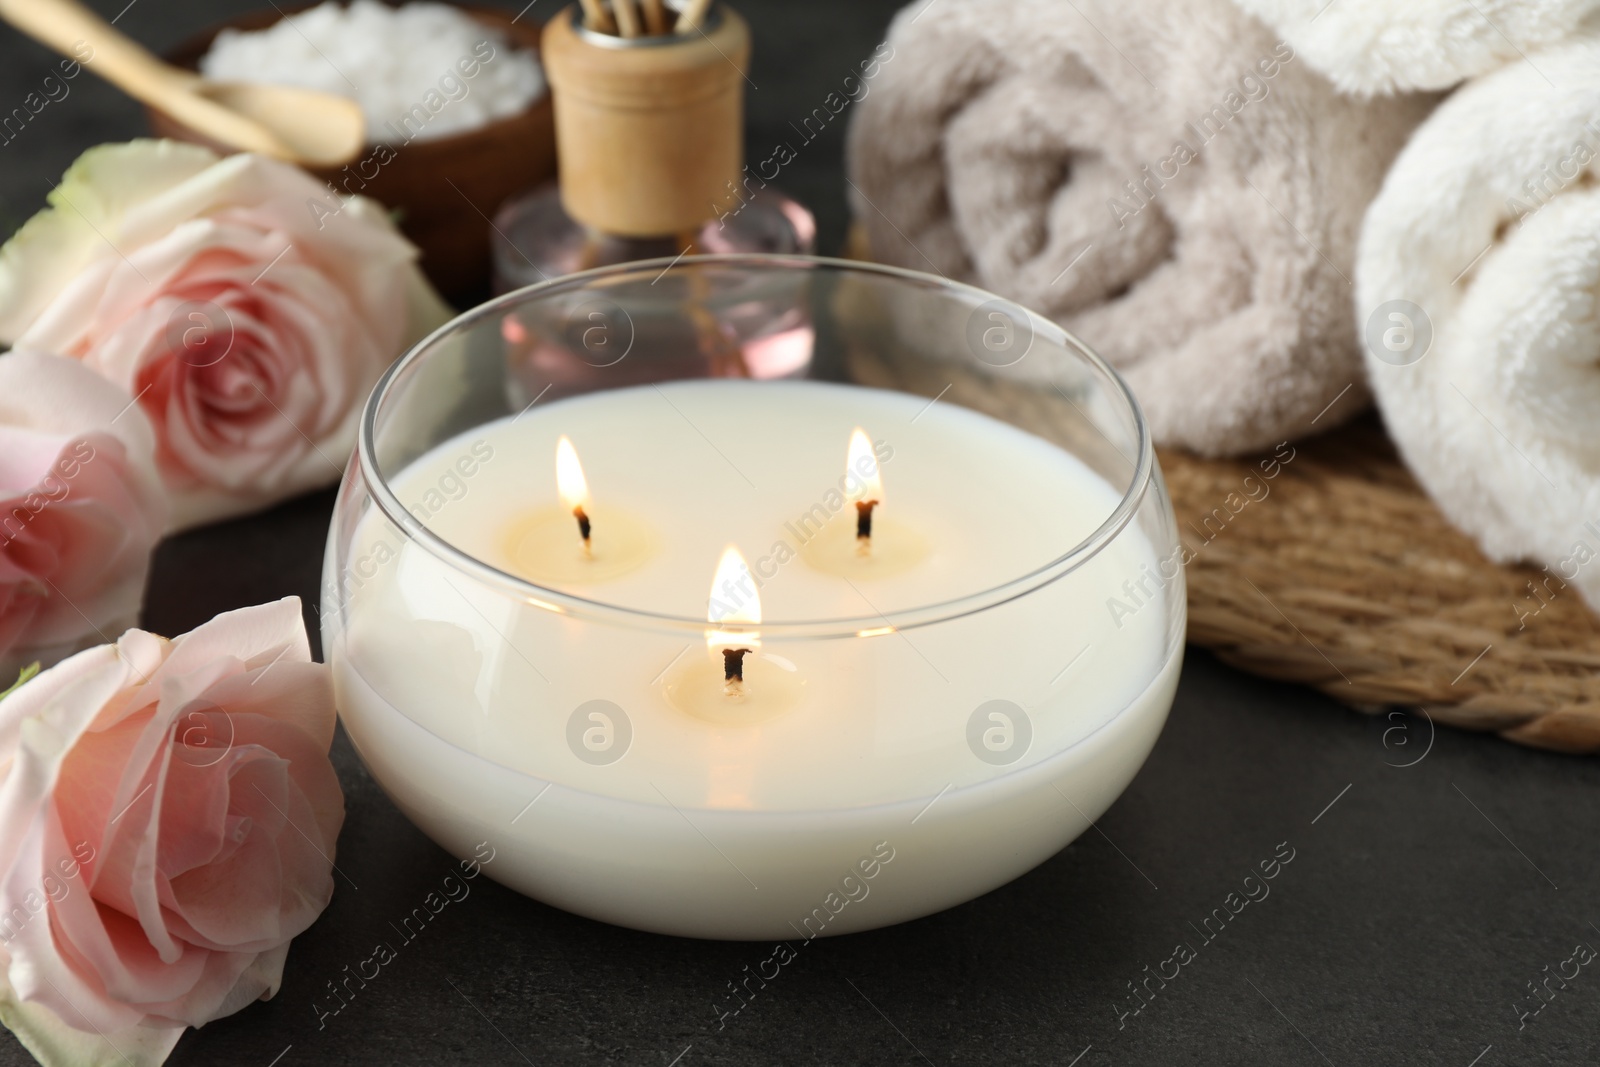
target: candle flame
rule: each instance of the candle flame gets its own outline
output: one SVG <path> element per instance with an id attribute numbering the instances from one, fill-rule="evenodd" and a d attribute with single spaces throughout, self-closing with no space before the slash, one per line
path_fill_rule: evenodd
<path id="1" fill-rule="evenodd" d="M 574 446 L 567 436 L 561 435 L 556 450 L 556 476 L 558 493 L 565 508 L 569 511 L 590 505 L 589 491 L 583 470 Z"/>
<path id="2" fill-rule="evenodd" d="M 736 546 L 730 544 L 723 550 L 710 589 L 707 618 L 712 624 L 759 624 L 761 620 L 761 605 L 755 580 L 745 559 Z M 713 628 L 707 631 L 707 647 L 755 646 L 759 644 L 759 635 L 754 630 Z"/>
<path id="3" fill-rule="evenodd" d="M 856 427 L 852 432 L 848 448 L 846 482 L 850 489 L 847 499 L 852 502 L 859 501 L 873 501 L 881 504 L 884 499 L 884 486 L 871 439 L 862 428 Z"/>

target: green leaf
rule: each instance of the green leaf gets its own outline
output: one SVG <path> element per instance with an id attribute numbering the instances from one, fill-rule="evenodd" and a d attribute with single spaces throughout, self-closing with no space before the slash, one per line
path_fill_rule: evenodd
<path id="1" fill-rule="evenodd" d="M 41 671 L 41 662 L 36 661 L 23 669 L 14 684 L 0 694 L 0 700 L 3 700 L 19 689 Z"/>

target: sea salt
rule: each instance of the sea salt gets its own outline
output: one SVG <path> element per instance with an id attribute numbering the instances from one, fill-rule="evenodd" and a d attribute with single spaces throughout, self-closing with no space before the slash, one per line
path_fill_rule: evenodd
<path id="1" fill-rule="evenodd" d="M 332 0 L 258 31 L 223 30 L 200 63 L 201 72 L 209 79 L 281 84 L 336 93 L 357 100 L 367 120 L 369 142 L 394 144 L 436 138 L 474 129 L 521 111 L 544 94 L 545 82 L 535 55 L 512 47 L 505 34 L 446 4 L 416 1 L 395 9 L 373 0 L 356 0 L 347 7 Z"/>

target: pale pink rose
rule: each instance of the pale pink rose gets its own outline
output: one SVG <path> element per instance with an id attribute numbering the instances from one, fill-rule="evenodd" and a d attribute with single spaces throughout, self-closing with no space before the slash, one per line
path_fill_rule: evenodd
<path id="1" fill-rule="evenodd" d="M 45 1064 L 160 1064 L 187 1026 L 200 1026 L 277 992 L 289 941 L 316 920 L 333 894 L 332 858 L 345 811 L 328 753 L 336 721 L 328 668 L 312 662 L 297 598 L 223 614 L 175 641 L 131 629 L 116 643 L 80 652 L 0 700 L 0 921 L 0 1019 Z"/>
<path id="2" fill-rule="evenodd" d="M 220 158 L 206 149 L 176 142 L 147 140 L 92 148 L 73 164 L 42 210 L 0 250 L 0 340 L 79 359 L 136 397 L 157 431 L 159 467 L 174 499 L 173 529 L 257 510 L 294 494 L 336 482 L 351 451 L 363 401 L 384 369 L 409 345 L 449 315 L 416 266 L 416 253 L 377 203 L 357 197 L 345 199 L 294 166 L 251 154 Z"/>
<path id="3" fill-rule="evenodd" d="M 21 667 L 33 661 L 54 662 L 89 645 L 104 643 L 134 624 L 141 607 L 151 554 L 167 521 L 167 500 L 154 464 L 154 439 L 146 418 L 117 387 L 73 360 L 16 350 L 0 357 L 0 689 L 10 685 Z"/>

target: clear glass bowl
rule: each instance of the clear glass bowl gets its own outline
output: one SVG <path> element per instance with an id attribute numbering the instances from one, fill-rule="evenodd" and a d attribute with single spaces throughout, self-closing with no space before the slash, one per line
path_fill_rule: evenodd
<path id="1" fill-rule="evenodd" d="M 1114 801 L 1143 763 L 1169 712 L 1181 662 L 1186 606 L 1176 526 L 1143 418 L 1122 380 L 1086 346 L 1045 319 L 977 289 L 906 270 L 807 257 L 709 256 L 610 267 L 515 291 L 462 315 L 405 354 L 372 393 L 335 513 L 325 564 L 323 635 L 344 725 L 371 772 L 406 815 L 455 856 L 493 848 L 490 876 L 534 898 L 596 919 L 673 935 L 741 939 L 825 936 L 896 923 L 964 902 L 1021 875 L 1068 844 Z M 929 386 L 923 396 L 753 374 L 752 352 L 804 345 L 810 369 L 904 365 Z M 837 492 L 852 424 L 875 439 L 884 489 L 868 555 L 851 550 L 857 515 Z M 995 396 L 1058 408 L 1052 443 L 953 404 L 945 388 L 993 372 Z M 713 562 L 729 539 L 742 544 L 760 584 L 760 621 L 741 609 L 712 627 L 706 610 Z M 571 433 L 589 475 L 596 552 L 584 562 L 575 523 L 555 501 L 554 441 Z M 746 690 L 725 682 L 723 647 L 748 646 Z M 582 568 L 621 561 L 620 576 Z"/>

